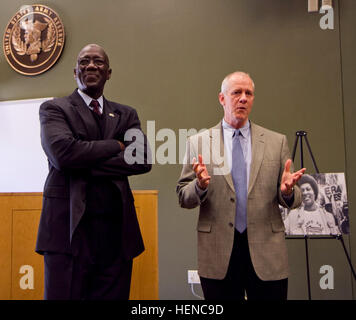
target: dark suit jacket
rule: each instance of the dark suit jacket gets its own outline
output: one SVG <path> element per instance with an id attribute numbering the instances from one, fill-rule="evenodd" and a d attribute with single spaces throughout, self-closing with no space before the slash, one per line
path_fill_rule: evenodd
<path id="1" fill-rule="evenodd" d="M 89 109 L 76 90 L 70 96 L 47 101 L 40 106 L 41 144 L 48 158 L 49 172 L 45 184 L 43 194 L 43 205 L 37 237 L 36 251 L 42 255 L 45 251 L 76 254 L 71 244 L 74 233 L 85 211 L 86 193 L 86 188 L 88 177 L 103 177 L 111 180 L 117 187 L 121 193 L 123 206 L 122 231 L 123 251 L 125 258 L 130 259 L 140 254 L 144 249 L 143 242 L 135 210 L 133 197 L 128 180 L 128 176 L 148 172 L 151 168 L 151 164 L 147 163 L 147 140 L 141 130 L 139 118 L 135 110 L 130 107 L 109 101 L 104 98 L 104 111 L 107 121 L 103 139 L 101 139 L 99 129 L 96 122 Z M 139 147 L 136 151 L 138 156 L 145 159 L 145 163 L 128 164 L 124 158 L 124 154 L 117 140 L 123 141 L 126 147 L 133 142 L 124 142 L 124 135 L 128 129 L 137 129 L 143 136 L 134 143 Z"/>
<path id="2" fill-rule="evenodd" d="M 226 158 L 222 162 L 218 159 L 224 156 L 224 146 L 221 122 L 212 128 L 189 138 L 187 145 L 187 159 L 198 158 L 198 154 L 203 154 L 203 159 L 209 159 L 207 169 L 211 177 L 207 192 L 202 199 L 196 193 L 196 176 L 189 161 L 184 165 L 177 186 L 177 192 L 181 207 L 188 208 L 200 207 L 197 229 L 198 235 L 198 270 L 200 276 L 215 279 L 223 279 L 227 273 L 234 240 L 236 199 L 234 186 Z M 256 274 L 263 280 L 278 280 L 288 277 L 288 266 L 287 247 L 285 241 L 285 230 L 278 204 L 288 207 L 281 194 L 280 187 L 280 181 L 286 160 L 290 157 L 288 145 L 286 136 L 266 129 L 251 122 L 251 132 L 252 154 L 248 191 L 247 210 L 247 227 L 248 243 L 252 261 Z M 299 188 L 296 184 L 294 194 L 294 200 L 289 208 L 295 208 L 301 204 L 301 193 Z"/>

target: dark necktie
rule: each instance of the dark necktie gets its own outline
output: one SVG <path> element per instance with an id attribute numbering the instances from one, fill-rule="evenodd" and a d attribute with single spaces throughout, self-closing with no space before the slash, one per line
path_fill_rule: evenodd
<path id="1" fill-rule="evenodd" d="M 241 233 L 246 229 L 247 223 L 247 179 L 246 162 L 243 153 L 239 136 L 241 131 L 236 129 L 233 137 L 232 150 L 232 166 L 231 173 L 234 185 L 236 197 L 236 207 L 235 226 L 237 230 Z"/>
<path id="2" fill-rule="evenodd" d="M 100 105 L 98 101 L 93 99 L 90 104 L 90 105 L 93 109 L 93 110 L 96 114 L 101 115 Z"/>

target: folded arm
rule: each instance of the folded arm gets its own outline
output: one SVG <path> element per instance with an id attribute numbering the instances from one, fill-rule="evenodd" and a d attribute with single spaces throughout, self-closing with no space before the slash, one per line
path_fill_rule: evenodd
<path id="1" fill-rule="evenodd" d="M 150 152 L 146 136 L 141 132 L 140 123 L 137 114 L 133 109 L 130 115 L 125 121 L 127 124 L 126 132 L 132 132 L 136 133 L 136 138 L 129 141 L 119 141 L 115 139 L 97 140 L 88 141 L 80 139 L 74 135 L 75 130 L 61 108 L 51 101 L 42 104 L 40 108 L 41 138 L 43 148 L 49 160 L 54 167 L 59 170 L 86 169 L 92 176 L 109 176 L 119 178 L 125 176 L 144 173 L 151 170 Z"/>
<path id="2" fill-rule="evenodd" d="M 68 169 L 74 169 L 78 168 L 85 169 L 89 168 L 99 162 L 117 155 L 121 151 L 121 147 L 117 140 L 113 139 L 105 140 L 87 141 L 81 140 L 73 135 L 73 131 L 65 114 L 61 108 L 51 101 L 46 101 L 40 108 L 41 140 L 42 146 L 49 160 L 54 167 L 59 170 Z"/>

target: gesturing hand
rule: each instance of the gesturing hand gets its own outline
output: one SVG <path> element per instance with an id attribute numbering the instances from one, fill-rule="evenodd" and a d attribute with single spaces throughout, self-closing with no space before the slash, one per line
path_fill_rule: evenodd
<path id="1" fill-rule="evenodd" d="M 293 188 L 294 186 L 298 181 L 306 170 L 306 168 L 303 168 L 298 171 L 294 173 L 290 173 L 290 168 L 292 161 L 293 160 L 289 159 L 285 162 L 285 167 L 282 175 L 281 182 L 281 191 L 283 195 L 289 195 L 293 192 Z"/>
<path id="2" fill-rule="evenodd" d="M 198 157 L 198 161 L 199 159 L 198 163 L 197 160 L 194 156 L 193 161 L 193 169 L 196 175 L 197 179 L 198 185 L 201 189 L 205 190 L 208 186 L 211 178 L 208 173 L 206 166 L 203 162 L 202 155 L 199 154 Z"/>

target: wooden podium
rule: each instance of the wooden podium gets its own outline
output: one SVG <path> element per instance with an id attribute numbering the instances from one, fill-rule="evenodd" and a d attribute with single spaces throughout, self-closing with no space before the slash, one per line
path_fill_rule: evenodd
<path id="1" fill-rule="evenodd" d="M 0 300 L 43 300 L 43 257 L 34 252 L 42 203 L 42 193 L 0 193 L 0 292 Z M 130 300 L 158 300 L 158 237 L 157 206 L 158 190 L 138 190 L 133 192 L 137 214 L 146 249 L 141 255 L 134 259 L 130 296 Z"/>

